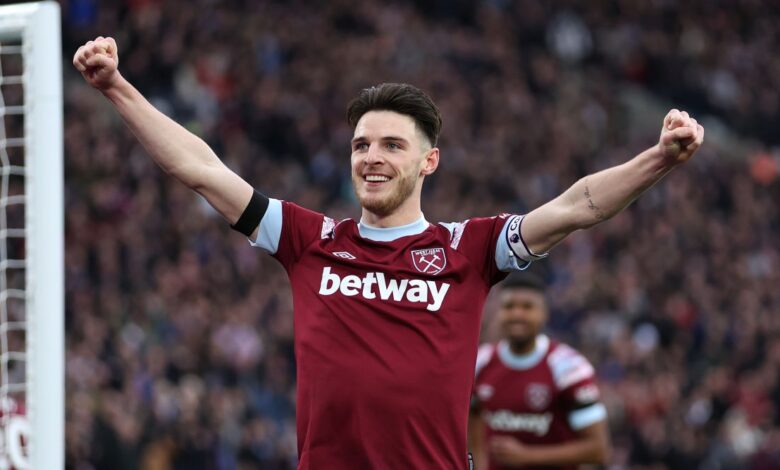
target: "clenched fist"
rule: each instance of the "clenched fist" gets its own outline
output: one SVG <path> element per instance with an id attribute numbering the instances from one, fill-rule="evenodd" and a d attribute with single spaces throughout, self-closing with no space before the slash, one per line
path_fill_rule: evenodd
<path id="1" fill-rule="evenodd" d="M 666 160 L 672 165 L 687 161 L 696 151 L 701 146 L 704 136 L 704 128 L 693 118 L 685 111 L 680 111 L 676 109 L 672 109 L 665 117 L 659 141 L 659 147 Z"/>
<path id="2" fill-rule="evenodd" d="M 74 56 L 73 61 L 74 66 L 79 70 L 86 81 L 93 87 L 99 90 L 104 91 L 112 87 L 120 77 L 118 70 L 118 63 L 119 61 L 116 43 L 114 39 L 110 37 L 105 38 L 101 36 L 97 38 L 93 41 L 89 41 L 78 49 Z"/>

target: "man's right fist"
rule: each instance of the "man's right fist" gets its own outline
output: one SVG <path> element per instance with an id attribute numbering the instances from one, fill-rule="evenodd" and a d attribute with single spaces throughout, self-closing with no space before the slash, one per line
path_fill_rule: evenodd
<path id="1" fill-rule="evenodd" d="M 101 36 L 92 41 L 88 42 L 79 48 L 75 54 L 73 60 L 74 65 L 90 85 L 99 90 L 104 91 L 113 86 L 120 76 L 117 70 L 118 66 L 118 53 L 116 43 L 114 39 L 110 37 L 105 38 Z"/>

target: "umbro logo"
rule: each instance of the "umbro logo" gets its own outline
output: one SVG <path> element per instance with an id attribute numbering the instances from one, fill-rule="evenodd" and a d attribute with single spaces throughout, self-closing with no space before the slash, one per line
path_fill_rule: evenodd
<path id="1" fill-rule="evenodd" d="M 356 257 L 350 253 L 345 251 L 339 251 L 337 252 L 332 252 L 333 255 L 340 258 L 353 260 L 357 258 Z"/>

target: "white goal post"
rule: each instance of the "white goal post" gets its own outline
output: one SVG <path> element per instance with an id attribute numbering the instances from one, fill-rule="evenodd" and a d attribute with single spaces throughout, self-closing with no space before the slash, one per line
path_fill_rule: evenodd
<path id="1" fill-rule="evenodd" d="M 62 70 L 60 8 L 55 1 L 0 6 L 0 159 L 2 163 L 2 193 L 0 199 L 0 359 L 0 470 L 7 468 L 41 470 L 64 469 L 64 282 Z"/>

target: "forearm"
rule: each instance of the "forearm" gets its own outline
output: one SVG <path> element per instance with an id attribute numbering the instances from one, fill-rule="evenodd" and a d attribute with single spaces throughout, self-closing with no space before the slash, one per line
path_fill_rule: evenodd
<path id="1" fill-rule="evenodd" d="M 666 162 L 658 146 L 654 146 L 641 153 L 626 163 L 586 176 L 578 181 L 555 199 L 529 213 L 523 223 L 523 236 L 531 251 L 538 253 L 546 252 L 573 231 L 588 228 L 612 217 L 620 212 L 633 201 L 667 174 L 673 167 Z"/>
<path id="2" fill-rule="evenodd" d="M 103 92 L 104 96 L 112 103 L 125 122 L 155 162 L 166 172 L 203 196 L 231 224 L 236 222 L 249 201 L 253 190 L 249 184 L 225 166 L 205 142 L 159 111 L 136 89 L 126 79 L 120 78 L 115 85 Z"/>
<path id="3" fill-rule="evenodd" d="M 665 165 L 658 146 L 654 146 L 641 153 L 626 163 L 601 171 L 583 178 L 570 187 L 562 196 L 566 199 L 571 208 L 571 222 L 575 230 L 587 228 L 612 217 L 620 212 L 644 192 L 660 180 L 671 170 L 670 166 Z"/>
<path id="4" fill-rule="evenodd" d="M 603 464 L 607 459 L 605 447 L 595 440 L 579 440 L 563 444 L 538 446 L 530 445 L 524 446 L 522 459 L 523 465 L 551 465 Z"/>
<path id="5" fill-rule="evenodd" d="M 204 182 L 204 168 L 222 166 L 221 162 L 208 145 L 200 138 L 193 134 L 158 110 L 135 88 L 125 78 L 120 78 L 115 85 L 102 93 L 111 102 L 130 129 L 149 154 L 162 169 L 189 187 L 195 189 Z"/>

